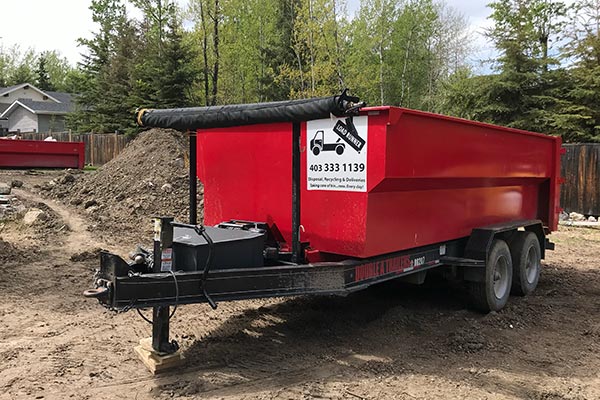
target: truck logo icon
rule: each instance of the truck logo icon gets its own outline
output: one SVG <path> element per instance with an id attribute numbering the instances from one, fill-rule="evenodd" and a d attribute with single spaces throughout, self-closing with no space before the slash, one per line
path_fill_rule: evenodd
<path id="1" fill-rule="evenodd" d="M 310 148 L 312 152 L 315 156 L 319 155 L 323 151 L 335 151 L 337 155 L 342 155 L 345 149 L 345 143 L 341 143 L 339 137 L 336 142 L 332 143 L 325 143 L 323 130 L 318 130 L 315 134 L 314 138 L 310 142 Z"/>

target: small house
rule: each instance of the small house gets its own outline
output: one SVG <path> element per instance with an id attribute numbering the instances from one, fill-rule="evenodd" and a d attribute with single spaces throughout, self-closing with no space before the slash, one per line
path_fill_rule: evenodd
<path id="1" fill-rule="evenodd" d="M 44 133 L 65 131 L 65 118 L 73 109 L 71 94 L 52 91 L 44 91 L 28 83 L 24 83 L 0 89 L 0 130 L 17 133 L 36 132 Z"/>

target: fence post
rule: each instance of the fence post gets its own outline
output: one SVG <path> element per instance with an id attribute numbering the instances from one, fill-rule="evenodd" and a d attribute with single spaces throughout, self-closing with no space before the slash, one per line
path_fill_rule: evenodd
<path id="1" fill-rule="evenodd" d="M 118 136 L 116 132 L 114 134 L 113 151 L 113 153 L 111 159 L 115 157 L 116 157 L 118 150 Z"/>
<path id="2" fill-rule="evenodd" d="M 91 165 L 94 165 L 94 134 L 92 131 L 90 134 L 90 161 Z"/>

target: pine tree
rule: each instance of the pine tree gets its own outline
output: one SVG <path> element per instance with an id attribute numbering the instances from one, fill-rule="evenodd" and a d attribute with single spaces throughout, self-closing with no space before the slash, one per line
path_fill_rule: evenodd
<path id="1" fill-rule="evenodd" d="M 193 92 L 193 86 L 199 74 L 194 63 L 195 54 L 191 46 L 186 40 L 176 6 L 172 3 L 159 0 L 153 1 L 139 1 L 135 1 L 144 13 L 144 18 L 139 28 L 145 40 L 138 48 L 135 65 L 132 66 L 133 90 L 131 97 L 132 101 L 140 107 L 166 108 L 181 107 L 192 104 Z"/>
<path id="2" fill-rule="evenodd" d="M 565 29 L 566 45 L 562 48 L 563 56 L 573 65 L 564 74 L 563 85 L 561 93 L 561 102 L 554 121 L 555 130 L 568 142 L 600 142 L 600 111 L 598 107 L 600 100 L 600 29 L 600 5 L 597 1 L 589 0 L 580 0 L 575 2 L 569 10 L 568 17 L 569 23 Z"/>
<path id="3" fill-rule="evenodd" d="M 50 85 L 56 91 L 68 92 L 67 87 L 67 76 L 72 73 L 74 69 L 67 59 L 61 55 L 58 51 L 49 51 L 44 53 L 43 53 L 45 60 L 45 67 L 47 71 Z"/>
<path id="4" fill-rule="evenodd" d="M 131 123 L 122 126 L 121 121 L 132 121 L 131 116 L 125 113 L 134 111 L 121 108 L 115 112 L 115 105 L 121 106 L 129 104 L 128 97 L 129 89 L 116 88 L 128 80 L 122 77 L 127 74 L 125 70 L 130 62 L 121 62 L 119 56 L 116 63 L 112 64 L 115 53 L 126 48 L 118 45 L 119 39 L 130 40 L 131 27 L 126 15 L 125 7 L 121 0 L 92 0 L 90 8 L 94 22 L 99 25 L 99 29 L 91 39 L 80 39 L 78 43 L 88 49 L 79 66 L 82 72 L 74 86 L 80 88 L 75 98 L 76 104 L 76 111 L 68 116 L 67 120 L 70 127 L 80 131 L 103 132 L 118 130 L 127 130 Z"/>
<path id="5" fill-rule="evenodd" d="M 503 125 L 524 129 L 545 132 L 552 132 L 554 124 L 552 120 L 560 101 L 551 95 L 556 85 L 554 75 L 549 73 L 549 66 L 558 63 L 549 56 L 549 43 L 560 29 L 560 23 L 556 22 L 564 12 L 564 4 L 559 1 L 537 0 L 532 1 L 516 0 L 498 0 L 489 5 L 493 11 L 490 17 L 494 22 L 494 26 L 486 33 L 501 53 L 499 59 L 498 76 L 491 81 L 489 104 L 480 114 L 482 119 Z"/>
<path id="6" fill-rule="evenodd" d="M 157 82 L 158 86 L 158 97 L 161 107 L 170 108 L 184 107 L 192 105 L 192 88 L 198 77 L 199 73 L 194 65 L 195 53 L 184 39 L 184 35 L 182 31 L 181 24 L 174 14 L 167 24 L 167 29 L 164 40 L 164 61 L 162 65 L 162 71 Z"/>
<path id="7" fill-rule="evenodd" d="M 42 90 L 51 91 L 56 90 L 50 81 L 49 74 L 47 68 L 47 63 L 46 54 L 44 53 L 39 56 L 37 68 L 35 72 L 37 76 L 36 81 L 36 86 Z"/>

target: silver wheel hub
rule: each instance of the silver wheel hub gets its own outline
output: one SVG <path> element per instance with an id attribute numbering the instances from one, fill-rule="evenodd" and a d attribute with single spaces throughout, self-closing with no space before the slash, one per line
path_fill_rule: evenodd
<path id="1" fill-rule="evenodd" d="M 500 299 L 504 297 L 508 290 L 509 286 L 509 266 L 508 261 L 505 256 L 500 256 L 497 260 L 494 267 L 493 276 L 493 287 L 496 298 Z"/>
<path id="2" fill-rule="evenodd" d="M 525 267 L 525 275 L 528 283 L 532 284 L 535 280 L 539 270 L 539 257 L 537 256 L 537 252 L 535 248 L 531 247 L 528 252 L 527 259 Z"/>

